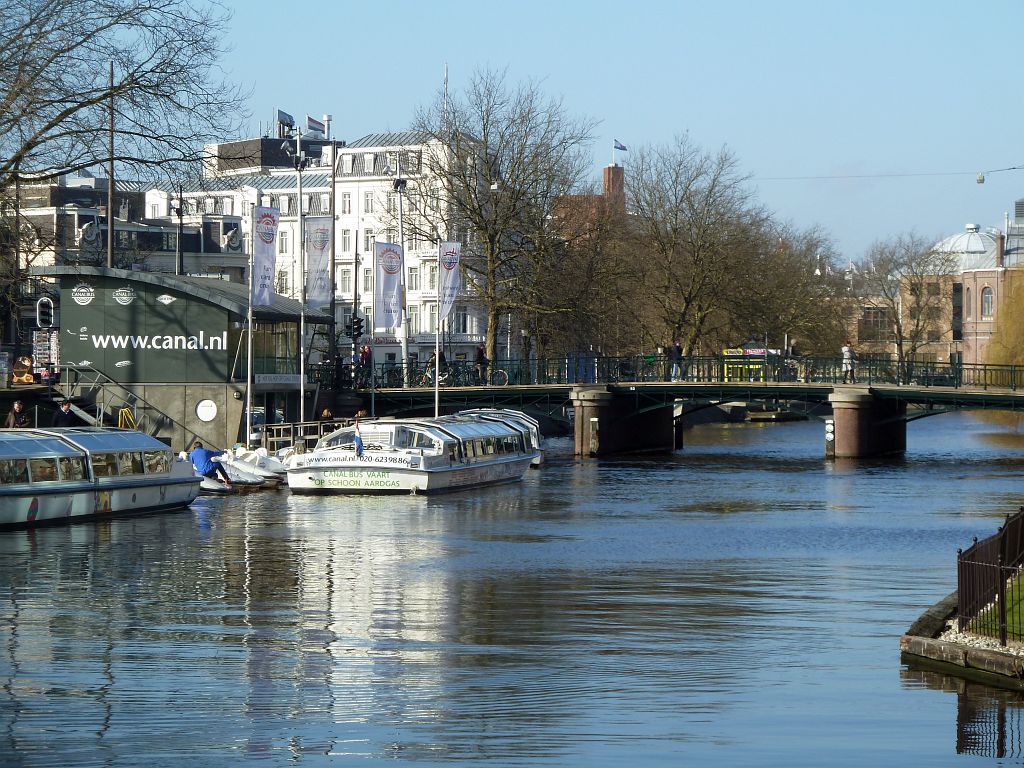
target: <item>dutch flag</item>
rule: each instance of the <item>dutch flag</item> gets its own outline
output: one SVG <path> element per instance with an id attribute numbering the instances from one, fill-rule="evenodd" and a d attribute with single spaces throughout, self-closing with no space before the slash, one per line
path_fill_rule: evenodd
<path id="1" fill-rule="evenodd" d="M 354 435 L 355 455 L 358 457 L 362 456 L 364 448 L 360 432 L 358 419 L 356 418 Z"/>

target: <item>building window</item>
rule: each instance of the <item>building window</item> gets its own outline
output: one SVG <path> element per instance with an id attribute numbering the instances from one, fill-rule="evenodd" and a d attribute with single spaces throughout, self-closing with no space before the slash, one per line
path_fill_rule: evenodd
<path id="1" fill-rule="evenodd" d="M 363 155 L 363 169 L 365 174 L 372 174 L 374 171 L 375 154 L 371 153 L 367 153 Z"/>
<path id="2" fill-rule="evenodd" d="M 330 197 L 329 193 L 320 193 L 320 209 L 323 214 L 329 211 L 330 203 Z"/>
<path id="3" fill-rule="evenodd" d="M 363 294 L 372 292 L 373 288 L 373 284 L 372 280 L 373 272 L 372 268 L 364 268 L 363 273 L 362 290 Z"/>
<path id="4" fill-rule="evenodd" d="M 367 214 L 373 213 L 374 207 L 374 194 L 371 190 L 364 193 L 364 201 L 363 212 Z"/>
<path id="5" fill-rule="evenodd" d="M 160 215 L 160 208 L 159 204 L 154 203 L 150 205 L 150 218 L 157 219 Z"/>
<path id="6" fill-rule="evenodd" d="M 368 254 L 372 253 L 375 240 L 375 234 L 373 229 L 366 229 L 364 232 L 364 247 L 363 252 Z"/>
<path id="7" fill-rule="evenodd" d="M 409 267 L 407 274 L 408 278 L 407 287 L 409 291 L 420 291 L 420 276 L 418 267 Z"/>
<path id="8" fill-rule="evenodd" d="M 450 330 L 455 333 L 463 334 L 468 333 L 468 315 L 466 307 L 456 305 L 451 318 L 451 326 Z"/>
<path id="9" fill-rule="evenodd" d="M 339 293 L 348 294 L 352 292 L 352 270 L 349 268 L 341 268 L 338 273 L 337 281 Z"/>
<path id="10" fill-rule="evenodd" d="M 275 289 L 278 294 L 285 295 L 289 292 L 289 278 L 287 270 L 278 270 Z"/>
<path id="11" fill-rule="evenodd" d="M 348 154 L 343 156 L 343 172 L 350 175 L 353 173 L 354 165 L 354 155 Z"/>
<path id="12" fill-rule="evenodd" d="M 994 314 L 994 300 L 993 289 L 990 287 L 986 287 L 982 289 L 981 296 L 981 318 L 984 320 L 989 320 L 993 318 Z"/>
<path id="13" fill-rule="evenodd" d="M 431 291 L 437 291 L 437 282 L 438 274 L 437 265 L 428 265 L 427 285 L 427 289 Z"/>
<path id="14" fill-rule="evenodd" d="M 428 305 L 428 309 L 429 315 L 427 332 L 432 333 L 438 333 L 438 308 L 436 303 Z"/>
<path id="15" fill-rule="evenodd" d="M 941 341 L 941 333 L 936 330 L 928 330 L 927 333 L 927 341 L 930 343 L 935 343 Z"/>
<path id="16" fill-rule="evenodd" d="M 351 214 L 351 193 L 347 192 L 343 192 L 341 195 L 341 199 L 340 214 Z"/>
<path id="17" fill-rule="evenodd" d="M 343 229 L 341 232 L 341 253 L 347 253 L 351 252 L 352 246 L 352 233 L 350 229 Z"/>
<path id="18" fill-rule="evenodd" d="M 387 196 L 387 213 L 394 213 L 397 209 L 397 193 L 389 193 Z"/>
<path id="19" fill-rule="evenodd" d="M 289 251 L 289 231 L 281 228 L 278 233 L 278 254 L 287 254 Z"/>
<path id="20" fill-rule="evenodd" d="M 891 340 L 892 324 L 888 310 L 880 307 L 864 307 L 858 326 L 858 340 L 862 342 L 885 342 Z"/>
<path id="21" fill-rule="evenodd" d="M 407 307 L 409 330 L 410 335 L 419 333 L 420 325 L 419 306 L 414 304 Z"/>
<path id="22" fill-rule="evenodd" d="M 972 289 L 966 287 L 965 292 L 964 305 L 965 317 L 969 320 L 973 319 Z"/>

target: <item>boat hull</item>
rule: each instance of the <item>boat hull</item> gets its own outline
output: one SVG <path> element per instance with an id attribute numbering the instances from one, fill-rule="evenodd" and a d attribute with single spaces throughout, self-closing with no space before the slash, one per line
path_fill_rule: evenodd
<path id="1" fill-rule="evenodd" d="M 199 494 L 199 478 L 189 477 L 167 478 L 155 483 L 80 482 L 64 484 L 60 487 L 34 489 L 30 492 L 14 490 L 0 490 L 0 529 L 24 528 L 122 516 L 145 514 L 187 507 Z"/>
<path id="2" fill-rule="evenodd" d="M 328 494 L 361 495 L 437 493 L 450 492 L 491 485 L 519 481 L 530 467 L 532 456 L 526 455 L 505 460 L 481 464 L 430 469 L 362 463 L 355 458 L 330 464 L 292 468 L 288 469 L 288 485 L 293 494 Z"/>

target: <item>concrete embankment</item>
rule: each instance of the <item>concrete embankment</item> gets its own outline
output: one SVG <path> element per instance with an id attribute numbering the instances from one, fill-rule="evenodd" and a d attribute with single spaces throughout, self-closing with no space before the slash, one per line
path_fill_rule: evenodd
<path id="1" fill-rule="evenodd" d="M 934 669 L 953 675 L 993 686 L 1024 691 L 1024 656 L 1018 648 L 1002 650 L 990 646 L 994 643 L 986 638 L 971 639 L 950 629 L 950 623 L 956 619 L 958 594 L 954 592 L 925 611 L 900 639 L 901 660 L 908 665 Z"/>

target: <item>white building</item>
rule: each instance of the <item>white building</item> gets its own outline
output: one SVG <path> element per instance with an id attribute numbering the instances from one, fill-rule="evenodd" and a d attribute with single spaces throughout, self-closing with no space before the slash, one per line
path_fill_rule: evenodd
<path id="1" fill-rule="evenodd" d="M 281 211 L 278 245 L 276 292 L 300 300 L 302 293 L 302 265 L 298 199 L 300 172 L 303 216 L 330 216 L 333 205 L 335 246 L 335 315 L 342 354 L 352 346 L 344 331 L 354 312 L 367 319 L 363 342 L 373 345 L 375 363 L 399 363 L 401 352 L 400 329 L 373 329 L 373 241 L 399 243 L 399 209 L 401 201 L 406 267 L 407 348 L 411 359 L 422 364 L 433 351 L 437 326 L 438 294 L 438 241 L 449 237 L 432 225 L 431 211 L 410 210 L 409 197 L 400 198 L 394 183 L 399 174 L 410 187 L 432 185 L 422 162 L 425 147 L 423 134 L 406 132 L 368 135 L 350 143 L 334 142 L 315 135 L 302 137 L 303 169 L 297 172 L 294 167 L 295 139 L 265 138 L 207 147 L 206 176 L 199 182 L 183 188 L 184 220 L 219 212 L 240 217 L 240 247 L 246 256 L 251 252 L 251 210 L 257 204 L 269 205 Z M 447 320 L 442 340 L 448 358 L 472 360 L 474 347 L 485 339 L 486 315 L 479 303 L 469 297 L 457 302 Z M 171 219 L 178 203 L 174 189 L 147 192 L 147 211 Z M 326 338 L 314 339 L 310 360 L 315 363 L 328 348 Z"/>

